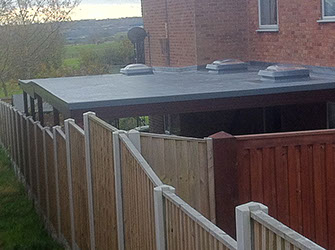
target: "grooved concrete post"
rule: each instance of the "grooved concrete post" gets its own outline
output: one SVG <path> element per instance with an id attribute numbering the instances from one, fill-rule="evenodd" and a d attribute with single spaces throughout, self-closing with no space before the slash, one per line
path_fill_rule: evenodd
<path id="1" fill-rule="evenodd" d="M 114 164 L 114 171 L 115 181 L 116 203 L 117 222 L 118 238 L 118 249 L 120 250 L 124 250 L 124 243 L 125 245 L 124 238 L 124 227 L 123 212 L 122 179 L 121 157 L 121 153 L 119 135 L 121 133 L 125 133 L 122 131 L 116 131 L 118 132 L 113 132 L 113 142 Z"/>
<path id="2" fill-rule="evenodd" d="M 167 185 L 164 185 L 154 188 L 154 202 L 155 216 L 156 246 L 157 250 L 164 250 L 166 249 L 166 245 L 165 238 L 166 240 L 165 223 L 165 217 L 164 200 L 163 193 L 164 191 L 168 191 L 172 193 L 175 193 L 175 188 L 172 187 Z"/>
<path id="3" fill-rule="evenodd" d="M 75 122 L 74 119 L 66 119 L 64 123 L 65 127 L 66 142 L 66 146 L 67 166 L 68 181 L 69 189 L 69 200 L 71 227 L 71 241 L 72 249 L 76 249 L 75 239 L 75 235 L 74 216 L 73 197 L 72 177 L 71 158 L 70 139 L 71 141 L 70 134 L 69 124 Z"/>
<path id="4" fill-rule="evenodd" d="M 140 153 L 141 153 L 141 149 L 140 132 L 138 131 L 133 129 L 128 132 L 128 137 L 133 144 Z"/>
<path id="5" fill-rule="evenodd" d="M 252 250 L 252 235 L 253 235 L 252 231 L 251 222 L 250 211 L 261 210 L 266 213 L 268 213 L 268 207 L 260 203 L 254 202 L 249 202 L 249 203 L 236 207 L 236 219 L 237 249 L 240 250 Z"/>
<path id="6" fill-rule="evenodd" d="M 90 233 L 90 237 L 91 249 L 95 249 L 95 236 L 94 219 L 94 215 L 93 194 L 92 178 L 91 165 L 91 158 L 90 127 L 89 116 L 95 116 L 96 114 L 92 112 L 88 112 L 83 115 L 84 126 L 85 142 L 85 152 L 86 166 L 87 180 L 88 196 L 89 218 Z"/>

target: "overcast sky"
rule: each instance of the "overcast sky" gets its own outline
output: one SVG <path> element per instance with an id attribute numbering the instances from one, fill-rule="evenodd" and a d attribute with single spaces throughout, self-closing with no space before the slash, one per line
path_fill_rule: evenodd
<path id="1" fill-rule="evenodd" d="M 82 0 L 81 4 L 75 9 L 72 15 L 72 19 L 76 20 L 81 19 L 98 19 L 115 18 L 126 17 L 141 16 L 141 9 L 140 0 Z"/>

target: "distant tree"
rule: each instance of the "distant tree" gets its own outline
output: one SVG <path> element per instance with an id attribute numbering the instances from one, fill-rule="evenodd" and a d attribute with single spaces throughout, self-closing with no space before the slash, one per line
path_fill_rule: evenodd
<path id="1" fill-rule="evenodd" d="M 8 95 L 5 83 L 10 80 L 19 78 L 24 79 L 32 78 L 36 76 L 41 68 L 54 68 L 61 66 L 61 59 L 63 42 L 63 38 L 60 31 L 61 23 L 70 19 L 70 14 L 74 7 L 78 5 L 80 0 L 0 0 L 0 79 L 4 93 Z"/>
<path id="2" fill-rule="evenodd" d="M 83 74 L 92 75 L 101 74 L 105 74 L 113 72 L 113 67 L 117 68 L 132 63 L 134 60 L 134 51 L 133 46 L 127 38 L 123 38 L 123 37 L 115 41 L 109 42 L 104 44 L 104 48 L 98 48 L 94 46 L 87 48 L 83 49 L 80 53 L 80 66 Z"/>

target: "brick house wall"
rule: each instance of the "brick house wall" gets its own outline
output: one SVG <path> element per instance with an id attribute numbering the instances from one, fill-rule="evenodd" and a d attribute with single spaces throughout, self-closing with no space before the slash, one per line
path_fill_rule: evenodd
<path id="1" fill-rule="evenodd" d="M 238 58 L 242 60 L 247 60 L 247 21 L 245 17 L 246 15 L 246 0 L 197 0 L 195 1 L 196 11 L 195 19 L 196 25 L 196 35 L 197 57 L 197 65 L 203 65 L 218 59 L 225 58 Z"/>
<path id="2" fill-rule="evenodd" d="M 334 48 L 335 44 L 335 23 L 318 23 L 317 20 L 321 19 L 321 0 L 278 0 L 279 28 L 279 33 L 259 33 L 255 32 L 258 28 L 258 0 L 248 0 L 248 19 L 249 61 L 256 61 L 292 63 L 317 66 L 324 66 L 335 67 L 335 52 Z"/>
<path id="3" fill-rule="evenodd" d="M 152 66 L 166 66 L 180 67 L 198 64 L 195 57 L 197 56 L 195 42 L 195 18 L 194 20 L 195 11 L 194 0 L 142 0 L 142 9 L 144 26 L 150 37 L 150 41 L 146 39 L 146 62 L 150 63 L 150 58 Z M 149 53 L 149 41 L 150 43 L 150 55 Z"/>
<path id="4" fill-rule="evenodd" d="M 321 16 L 321 0 L 278 0 L 279 24 L 279 32 L 255 32 L 258 28 L 258 0 L 142 0 L 144 24 L 146 30 L 150 32 L 151 61 L 153 66 L 163 66 L 180 67 L 206 64 L 220 58 L 237 58 L 247 61 L 294 63 L 309 65 L 335 67 L 335 23 L 317 23 Z M 169 46 L 169 55 L 164 54 L 164 46 L 167 42 Z M 148 41 L 147 40 L 146 55 L 149 63 Z M 167 30 L 164 28 L 167 23 Z"/>

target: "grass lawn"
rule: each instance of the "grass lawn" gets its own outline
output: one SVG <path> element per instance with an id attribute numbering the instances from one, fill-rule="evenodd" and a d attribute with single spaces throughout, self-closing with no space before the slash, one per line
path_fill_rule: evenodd
<path id="1" fill-rule="evenodd" d="M 19 250 L 23 249 L 27 250 L 52 249 L 64 249 L 51 239 L 43 228 L 42 223 L 36 213 L 32 202 L 27 197 L 23 185 L 18 182 L 12 169 L 10 166 L 10 162 L 3 149 L 0 147 L 0 249 L 3 250 Z"/>

